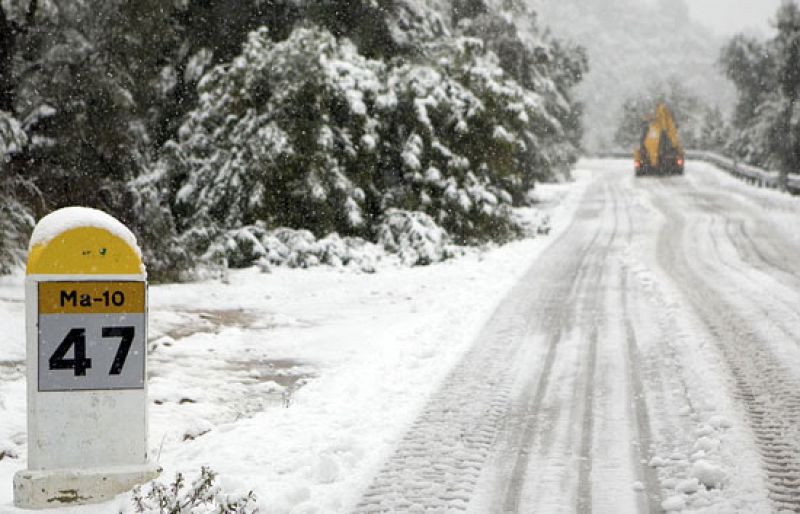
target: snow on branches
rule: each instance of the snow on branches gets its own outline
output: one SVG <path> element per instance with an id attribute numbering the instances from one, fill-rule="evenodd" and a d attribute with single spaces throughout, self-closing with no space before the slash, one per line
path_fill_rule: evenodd
<path id="1" fill-rule="evenodd" d="M 166 183 L 179 231 L 196 230 L 198 223 L 224 232 L 261 222 L 266 226 L 308 230 L 318 238 L 330 233 L 387 242 L 386 220 L 397 217 L 391 213 L 406 212 L 409 220 L 422 218 L 438 239 L 468 244 L 509 239 L 519 232 L 510 207 L 523 200 L 536 181 L 552 178 L 575 157 L 555 113 L 563 105 L 522 86 L 501 69 L 498 57 L 478 38 L 453 36 L 422 45 L 419 58 L 384 61 L 364 57 L 352 42 L 311 24 L 295 29 L 287 39 L 275 43 L 264 28 L 251 32 L 240 55 L 204 75 L 198 86 L 198 104 L 185 118 L 176 140 L 166 143 L 156 168 Z M 432 262 L 447 255 L 440 250 L 424 252 L 412 262 Z"/>
<path id="2" fill-rule="evenodd" d="M 25 198 L 38 199 L 40 194 L 34 185 L 27 179 L 17 174 L 7 166 L 8 161 L 28 143 L 28 139 L 19 122 L 8 113 L 0 110 L 0 274 L 9 272 L 13 266 L 18 265 L 23 261 L 27 238 L 34 225 L 34 219 L 30 209 L 23 200 Z"/>

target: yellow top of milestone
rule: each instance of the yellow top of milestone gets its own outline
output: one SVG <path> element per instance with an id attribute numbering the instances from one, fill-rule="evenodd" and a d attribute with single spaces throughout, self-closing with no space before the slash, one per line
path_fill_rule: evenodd
<path id="1" fill-rule="evenodd" d="M 71 222 L 63 227 L 53 223 L 48 224 L 45 218 L 41 220 L 34 231 L 27 264 L 27 274 L 128 275 L 138 275 L 145 274 L 140 252 L 132 235 L 126 228 L 118 229 L 115 224 L 122 226 L 118 221 L 103 213 L 108 219 L 108 229 L 93 223 L 89 226 L 80 226 L 81 220 L 75 218 L 76 207 L 72 212 L 67 212 L 71 217 L 61 216 L 60 221 L 67 219 Z M 37 233 L 44 236 L 37 238 Z"/>

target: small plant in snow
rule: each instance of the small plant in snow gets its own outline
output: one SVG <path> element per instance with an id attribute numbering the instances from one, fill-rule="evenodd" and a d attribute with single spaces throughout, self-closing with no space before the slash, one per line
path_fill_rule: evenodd
<path id="1" fill-rule="evenodd" d="M 187 483 L 182 473 L 176 473 L 174 482 L 167 484 L 157 481 L 150 482 L 148 492 L 141 487 L 134 488 L 132 501 L 134 506 L 134 512 L 141 514 L 253 514 L 259 512 L 254 493 L 251 491 L 245 495 L 239 494 L 226 494 L 222 492 L 220 486 L 215 483 L 216 473 L 207 467 L 203 466 L 199 477 L 191 483 Z"/>
<path id="2" fill-rule="evenodd" d="M 434 222 L 431 217 L 421 212 L 411 212 L 398 209 L 389 209 L 386 214 L 379 228 L 378 237 L 381 244 L 388 250 L 398 255 L 403 263 L 410 265 L 425 265 L 444 260 L 451 255 L 451 244 L 450 239 L 446 232 Z"/>

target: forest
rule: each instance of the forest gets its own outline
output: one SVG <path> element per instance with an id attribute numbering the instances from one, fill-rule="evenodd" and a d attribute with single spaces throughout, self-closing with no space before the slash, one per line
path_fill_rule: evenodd
<path id="1" fill-rule="evenodd" d="M 257 264 L 352 264 L 369 271 L 371 253 L 391 252 L 410 265 L 445 259 L 453 245 L 471 245 L 517 238 L 523 230 L 511 207 L 528 204 L 534 183 L 563 176 L 577 157 L 581 135 L 580 109 L 571 92 L 588 68 L 583 49 L 559 40 L 537 26 L 534 14 L 521 2 L 455 0 L 433 4 L 414 0 L 248 1 L 29 1 L 0 2 L 0 269 L 7 272 L 22 261 L 33 222 L 50 211 L 74 204 L 108 211 L 131 227 L 143 247 L 151 278 L 158 280 L 190 278 L 197 269 Z"/>
<path id="2" fill-rule="evenodd" d="M 627 45 L 622 26 L 615 28 L 593 11 L 572 27 L 562 21 L 551 31 L 535 3 L 522 0 L 332 0 L 74 1 L 9 0 L 0 3 L 0 272 L 8 273 L 24 261 L 28 239 L 36 219 L 58 208 L 75 204 L 103 209 L 128 224 L 138 237 L 153 280 L 181 280 L 226 267 L 328 264 L 372 271 L 376 260 L 388 254 L 408 265 L 434 263 L 457 253 L 459 247 L 512 240 L 527 232 L 513 208 L 532 204 L 536 182 L 565 179 L 584 146 L 584 126 L 592 126 L 592 146 L 629 148 L 638 134 L 642 116 L 658 101 L 666 101 L 675 113 L 687 148 L 712 150 L 753 165 L 780 171 L 783 179 L 800 165 L 800 66 L 800 11 L 795 2 L 786 2 L 774 16 L 775 34 L 769 38 L 738 35 L 720 43 L 686 21 L 686 13 L 663 2 L 649 10 L 668 27 L 687 25 L 667 42 L 683 56 L 687 48 L 705 48 L 717 55 L 711 64 L 700 54 L 690 66 L 711 70 L 706 78 L 674 74 L 680 55 Z M 650 71 L 658 68 L 642 55 L 666 55 L 665 77 L 626 83 L 617 109 L 608 85 L 638 66 Z M 730 106 L 713 104 L 710 89 L 724 97 L 733 84 Z M 567 1 L 547 13 L 567 15 L 578 7 Z M 618 14 L 631 10 L 622 0 L 612 5 Z M 601 25 L 609 28 L 601 37 L 588 37 Z M 587 79 L 594 96 L 578 93 Z"/>

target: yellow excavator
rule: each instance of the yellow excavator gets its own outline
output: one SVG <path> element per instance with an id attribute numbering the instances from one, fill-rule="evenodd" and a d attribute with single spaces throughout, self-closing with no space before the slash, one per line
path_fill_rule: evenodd
<path id="1" fill-rule="evenodd" d="M 644 120 L 641 134 L 639 147 L 634 150 L 634 162 L 636 177 L 648 174 L 664 175 L 669 174 L 684 174 L 684 151 L 679 139 L 677 129 L 672 116 L 664 103 L 657 104 L 655 116 L 650 116 Z"/>

